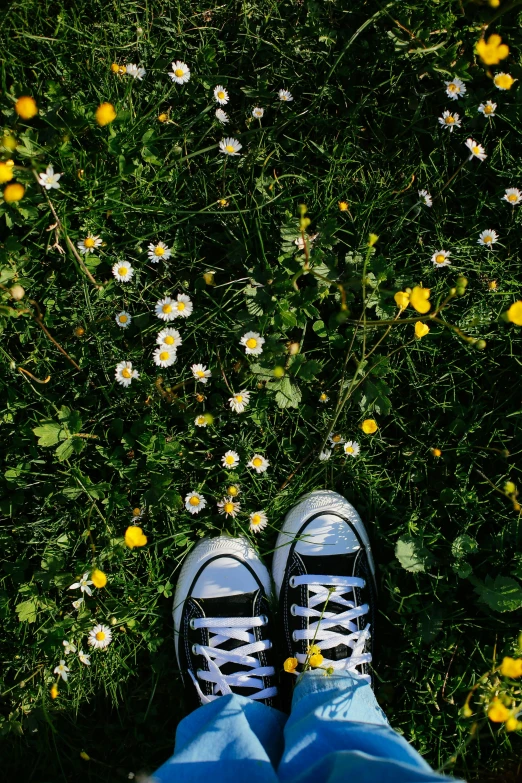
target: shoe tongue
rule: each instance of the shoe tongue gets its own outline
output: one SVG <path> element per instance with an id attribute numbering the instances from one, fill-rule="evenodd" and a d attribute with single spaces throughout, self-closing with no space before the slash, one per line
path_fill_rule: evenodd
<path id="1" fill-rule="evenodd" d="M 224 618 L 249 617 L 255 617 L 254 608 L 259 591 L 246 593 L 218 598 L 197 599 L 204 611 L 206 617 Z M 231 662 L 220 665 L 221 672 L 227 676 L 241 671 L 251 671 L 251 666 Z M 245 645 L 245 641 L 233 639 L 228 639 L 218 645 L 221 650 L 234 650 Z M 252 688 L 233 687 L 234 693 L 248 697 L 252 695 Z M 248 628 L 248 632 L 253 633 L 252 628 Z"/>

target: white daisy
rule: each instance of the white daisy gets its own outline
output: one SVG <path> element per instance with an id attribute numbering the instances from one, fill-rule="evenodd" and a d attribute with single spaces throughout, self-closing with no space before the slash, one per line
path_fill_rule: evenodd
<path id="1" fill-rule="evenodd" d="M 215 113 L 215 115 L 219 122 L 223 124 L 225 124 L 229 122 L 229 118 L 225 111 L 224 111 L 220 108 L 218 108 Z"/>
<path id="2" fill-rule="evenodd" d="M 86 593 L 91 597 L 92 593 L 90 586 L 94 583 L 88 579 L 89 576 L 89 572 L 85 572 L 78 582 L 73 583 L 68 589 L 80 589 L 82 593 Z"/>
<path id="3" fill-rule="evenodd" d="M 79 610 L 79 609 L 84 602 L 84 598 L 82 597 L 72 602 L 72 604 L 73 608 L 77 610 Z"/>
<path id="4" fill-rule="evenodd" d="M 116 262 L 112 268 L 112 272 L 115 278 L 120 282 L 129 282 L 134 274 L 134 270 L 130 263 L 126 262 Z"/>
<path id="5" fill-rule="evenodd" d="M 519 189 L 515 188 L 507 188 L 504 195 L 502 200 L 505 200 L 513 206 L 519 204 L 522 200 L 522 193 Z"/>
<path id="6" fill-rule="evenodd" d="M 481 161 L 485 160 L 486 157 L 485 150 L 482 145 L 470 138 L 468 138 L 465 143 L 471 152 L 470 161 L 472 157 L 477 157 Z"/>
<path id="7" fill-rule="evenodd" d="M 188 493 L 185 498 L 185 508 L 192 514 L 198 514 L 206 505 L 206 501 L 203 496 L 199 493 L 193 491 Z"/>
<path id="8" fill-rule="evenodd" d="M 96 249 L 102 245 L 103 240 L 98 236 L 94 236 L 89 233 L 85 239 L 79 241 L 77 245 L 81 253 L 85 255 L 85 254 L 94 253 Z"/>
<path id="9" fill-rule="evenodd" d="M 229 101 L 229 96 L 227 90 L 223 86 L 219 85 L 214 88 L 214 100 L 221 105 L 226 105 Z"/>
<path id="10" fill-rule="evenodd" d="M 245 390 L 241 390 L 238 394 L 233 395 L 233 397 L 229 398 L 229 404 L 232 410 L 237 413 L 243 413 L 246 407 L 249 403 L 250 397 L 250 392 Z"/>
<path id="11" fill-rule="evenodd" d="M 153 356 L 153 360 L 156 365 L 164 368 L 168 367 L 172 365 L 176 362 L 177 358 L 177 354 L 176 349 L 173 349 L 167 346 L 160 346 L 154 350 Z"/>
<path id="12" fill-rule="evenodd" d="M 115 320 L 118 326 L 122 328 L 128 328 L 131 322 L 132 317 L 127 311 L 122 311 L 115 316 Z"/>
<path id="13" fill-rule="evenodd" d="M 484 246 L 488 249 L 492 249 L 492 245 L 497 242 L 499 237 L 495 230 L 484 230 L 479 236 L 478 243 Z"/>
<path id="14" fill-rule="evenodd" d="M 200 427 L 207 427 L 207 426 L 209 422 L 207 417 L 203 414 L 199 414 L 195 419 L 194 422 L 195 426 Z"/>
<path id="15" fill-rule="evenodd" d="M 90 655 L 83 652 L 83 650 L 79 650 L 78 655 L 78 657 L 81 663 L 85 665 L 89 666 L 91 665 L 90 656 Z"/>
<path id="16" fill-rule="evenodd" d="M 155 245 L 152 243 L 148 245 L 148 257 L 152 263 L 158 263 L 160 259 L 165 260 L 169 259 L 172 253 L 171 249 L 163 242 L 161 241 Z"/>
<path id="17" fill-rule="evenodd" d="M 260 107 L 254 107 L 252 110 L 252 114 L 254 118 L 261 119 L 264 115 L 264 108 Z"/>
<path id="18" fill-rule="evenodd" d="M 259 454 L 254 454 L 250 461 L 247 464 L 247 466 L 252 468 L 259 474 L 260 474 L 266 471 L 269 465 L 268 459 Z"/>
<path id="19" fill-rule="evenodd" d="M 193 311 L 193 304 L 188 296 L 184 294 L 177 294 L 177 301 L 173 303 L 173 307 L 174 317 L 181 317 L 186 318 L 190 316 Z"/>
<path id="20" fill-rule="evenodd" d="M 461 122 L 460 117 L 458 113 L 453 113 L 447 110 L 445 110 L 442 115 L 442 116 L 438 118 L 439 123 L 450 130 L 450 132 L 456 127 L 461 127 Z"/>
<path id="21" fill-rule="evenodd" d="M 63 174 L 55 174 L 53 166 L 47 166 L 45 173 L 40 173 L 38 176 L 38 180 L 39 184 L 47 190 L 60 188 L 59 182 L 58 182 L 62 175 Z"/>
<path id="22" fill-rule="evenodd" d="M 54 672 L 56 674 L 60 677 L 66 682 L 68 678 L 68 672 L 71 670 L 66 665 L 65 660 L 60 660 L 60 664 L 55 667 Z"/>
<path id="23" fill-rule="evenodd" d="M 293 101 L 293 97 L 289 91 L 285 89 L 280 89 L 278 92 L 278 96 L 280 100 L 284 102 L 288 102 Z"/>
<path id="24" fill-rule="evenodd" d="M 354 457 L 360 454 L 360 447 L 358 443 L 354 441 L 347 441 L 344 445 L 344 451 L 346 455 Z"/>
<path id="25" fill-rule="evenodd" d="M 146 73 L 145 68 L 135 65 L 137 64 L 130 64 L 126 65 L 126 73 L 131 76 L 135 79 L 142 80 Z"/>
<path id="26" fill-rule="evenodd" d="M 236 468 L 239 463 L 240 459 L 238 453 L 232 450 L 229 450 L 223 455 L 221 459 L 223 467 L 230 470 Z"/>
<path id="27" fill-rule="evenodd" d="M 129 387 L 133 379 L 139 378 L 139 374 L 137 370 L 132 370 L 132 363 L 128 361 L 122 361 L 116 366 L 115 371 L 115 377 L 118 383 L 119 383 L 125 387 Z"/>
<path id="28" fill-rule="evenodd" d="M 318 398 L 321 403 L 325 403 L 330 400 L 329 399 L 328 395 L 324 392 L 322 392 Z"/>
<path id="29" fill-rule="evenodd" d="M 161 330 L 156 337 L 156 343 L 161 346 L 166 346 L 170 349 L 175 350 L 182 344 L 182 339 L 177 329 L 170 327 L 168 327 Z"/>
<path id="30" fill-rule="evenodd" d="M 170 321 L 176 318 L 177 315 L 174 309 L 174 300 L 167 296 L 157 302 L 155 306 L 155 312 L 156 316 L 162 320 L 166 321 Z"/>
<path id="31" fill-rule="evenodd" d="M 230 497 L 226 497 L 221 500 L 217 505 L 220 514 L 224 514 L 226 517 L 231 516 L 233 519 L 240 510 L 240 503 L 235 501 Z"/>
<path id="32" fill-rule="evenodd" d="M 226 155 L 234 156 L 239 155 L 239 152 L 242 148 L 242 146 L 238 140 L 232 137 L 227 137 L 222 139 L 219 143 L 219 147 L 220 151 Z"/>
<path id="33" fill-rule="evenodd" d="M 419 198 L 424 202 L 425 206 L 430 207 L 432 206 L 432 198 L 430 194 L 427 190 L 423 189 L 418 191 Z"/>
<path id="34" fill-rule="evenodd" d="M 336 445 L 341 445 L 345 443 L 345 440 L 341 434 L 337 433 L 331 433 L 328 437 L 328 439 L 332 445 L 332 447 Z"/>
<path id="35" fill-rule="evenodd" d="M 172 63 L 172 71 L 168 74 L 174 83 L 183 84 L 189 81 L 191 75 L 189 67 L 183 62 L 178 60 Z"/>
<path id="36" fill-rule="evenodd" d="M 319 455 L 319 460 L 324 461 L 325 461 L 329 460 L 333 452 L 329 451 L 321 451 Z"/>
<path id="37" fill-rule="evenodd" d="M 112 632 L 108 626 L 101 624 L 97 624 L 90 630 L 88 637 L 88 644 L 97 649 L 104 649 L 112 642 Z"/>
<path id="38" fill-rule="evenodd" d="M 263 511 L 258 511 L 250 514 L 249 518 L 250 522 L 249 528 L 251 532 L 256 533 L 256 534 L 262 531 L 267 525 L 268 521 L 266 513 Z"/>
<path id="39" fill-rule="evenodd" d="M 497 104 L 489 100 L 484 103 L 481 103 L 478 108 L 478 111 L 484 115 L 490 117 L 494 117 L 497 106 Z"/>
<path id="40" fill-rule="evenodd" d="M 451 265 L 449 258 L 451 254 L 450 251 L 438 250 L 432 256 L 431 261 L 435 267 L 442 267 Z"/>
<path id="41" fill-rule="evenodd" d="M 192 364 L 191 370 L 196 381 L 206 384 L 208 380 L 211 376 L 211 370 L 207 369 L 205 365 L 199 364 Z"/>
<path id="42" fill-rule="evenodd" d="M 76 652 L 76 648 L 74 644 L 73 643 L 66 640 L 63 640 L 62 645 L 63 643 L 64 649 L 64 655 L 66 656 L 72 653 Z"/>
<path id="43" fill-rule="evenodd" d="M 462 96 L 466 93 L 467 89 L 464 83 L 459 78 L 455 77 L 453 80 L 445 82 L 446 88 L 446 92 L 449 97 L 455 100 Z"/>
<path id="44" fill-rule="evenodd" d="M 260 355 L 263 351 L 263 345 L 266 340 L 257 333 L 249 331 L 242 336 L 240 340 L 240 344 L 245 347 L 245 351 L 247 355 Z"/>

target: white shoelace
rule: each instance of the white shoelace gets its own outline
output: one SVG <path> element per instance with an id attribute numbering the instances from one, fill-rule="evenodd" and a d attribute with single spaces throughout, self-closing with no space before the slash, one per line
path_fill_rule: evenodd
<path id="1" fill-rule="evenodd" d="M 254 700 L 266 699 L 276 696 L 277 690 L 276 686 L 265 688 L 261 678 L 275 675 L 274 667 L 262 666 L 259 660 L 253 655 L 271 648 L 271 642 L 267 640 L 255 641 L 255 635 L 248 630 L 267 624 L 267 617 L 212 618 L 197 618 L 190 621 L 191 629 L 207 628 L 211 635 L 208 646 L 195 644 L 192 649 L 194 654 L 204 656 L 208 663 L 209 671 L 198 669 L 197 676 L 200 680 L 212 683 L 212 695 L 204 695 L 196 678 L 189 668 L 189 673 L 197 690 L 202 703 L 207 703 L 223 695 L 232 693 L 233 687 L 258 689 L 248 697 Z M 250 666 L 251 670 L 241 670 L 233 674 L 223 674 L 219 668 L 226 663 L 235 663 L 239 665 Z M 218 646 L 230 639 L 246 642 L 233 650 L 220 649 Z"/>
<path id="2" fill-rule="evenodd" d="M 371 681 L 369 674 L 362 674 L 355 667 L 371 661 L 371 653 L 363 651 L 370 634 L 370 623 L 361 631 L 353 621 L 356 617 L 365 615 L 369 610 L 368 603 L 357 607 L 355 597 L 355 588 L 363 588 L 366 580 L 356 577 L 313 575 L 291 576 L 290 587 L 308 585 L 310 595 L 307 608 L 292 604 L 291 611 L 294 615 L 309 618 L 308 629 L 300 631 L 294 631 L 293 636 L 294 641 L 305 640 L 317 645 L 321 650 L 332 648 L 342 644 L 352 649 L 352 654 L 347 658 L 336 661 L 325 658 L 322 665 L 338 670 L 349 671 L 366 680 Z M 331 602 L 346 607 L 345 611 L 338 613 L 327 611 Z M 347 635 L 329 629 L 339 626 L 349 631 Z M 299 653 L 295 656 L 301 664 L 305 663 L 307 655 Z M 324 613 L 314 608 L 317 604 L 322 606 L 328 598 L 328 602 Z M 343 596 L 351 591 L 353 600 L 347 600 Z M 331 593 L 329 587 L 335 588 Z"/>

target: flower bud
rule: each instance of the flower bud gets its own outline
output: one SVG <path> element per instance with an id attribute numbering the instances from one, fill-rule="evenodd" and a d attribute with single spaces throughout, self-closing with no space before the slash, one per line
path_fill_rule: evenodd
<path id="1" fill-rule="evenodd" d="M 10 292 L 11 298 L 17 301 L 21 300 L 24 296 L 25 292 L 24 288 L 20 285 L 14 285 L 14 286 L 10 288 Z"/>
<path id="2" fill-rule="evenodd" d="M 476 348 L 479 350 L 483 350 L 485 349 L 487 344 L 485 340 L 481 339 L 476 342 Z"/>

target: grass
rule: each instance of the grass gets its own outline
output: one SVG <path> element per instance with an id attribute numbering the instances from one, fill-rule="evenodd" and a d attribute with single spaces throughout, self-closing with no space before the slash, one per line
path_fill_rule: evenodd
<path id="1" fill-rule="evenodd" d="M 519 86 L 499 92 L 490 75 L 502 69 L 522 79 L 518 3 L 486 4 L 428 0 L 421 3 L 324 2 L 199 3 L 11 1 L 1 27 L 3 127 L 18 144 L 1 155 L 15 159 L 17 180 L 28 186 L 20 204 L 0 204 L 3 240 L 0 247 L 2 400 L 0 725 L 4 769 L 24 781 L 112 781 L 158 766 L 171 752 L 176 723 L 183 714 L 183 690 L 174 659 L 170 613 L 177 568 L 190 547 L 203 535 L 248 533 L 247 513 L 225 522 L 215 508 L 231 480 L 239 486 L 243 512 L 266 509 L 271 526 L 255 540 L 268 562 L 282 517 L 304 491 L 327 486 L 342 493 L 357 507 L 369 528 L 379 568 L 380 602 L 375 691 L 392 724 L 434 765 L 474 779 L 508 779 L 520 755 L 520 736 L 487 721 L 485 711 L 497 681 L 475 693 L 472 719 L 460 712 L 469 690 L 496 659 L 514 653 L 520 625 L 522 550 L 519 514 L 503 488 L 507 479 L 520 486 L 520 330 L 500 317 L 520 295 L 520 209 L 501 201 L 505 188 L 521 185 Z M 468 286 L 449 301 L 427 336 L 415 340 L 412 322 L 387 328 L 363 322 L 396 318 L 395 292 L 418 284 L 431 289 L 432 313 L 462 275 Z M 188 292 L 195 312 L 179 326 L 183 339 L 175 366 L 160 372 L 151 359 L 159 323 L 152 310 L 159 297 Z M 109 622 L 116 638 L 105 653 L 93 651 L 90 669 L 75 661 L 56 701 L 49 694 L 65 637 L 83 645 L 94 622 Z M 490 22 L 511 48 L 510 60 L 489 70 L 473 54 L 483 23 Z M 110 579 L 77 614 L 70 584 L 97 564 Z M 359 458 L 316 459 L 336 415 L 335 429 L 362 446 Z M 122 542 L 134 508 L 142 508 L 147 547 L 130 551 Z M 60 226 L 33 174 L 50 164 L 62 175 L 60 190 L 48 191 Z M 100 252 L 83 258 L 87 273 L 70 249 L 90 231 L 105 240 Z M 231 94 L 225 131 L 214 118 L 213 87 L 223 83 Z M 24 122 L 12 111 L 15 97 L 31 93 L 41 109 L 38 117 Z M 212 378 L 198 403 L 189 366 L 198 361 L 211 367 Z M 238 340 L 249 329 L 267 338 L 261 358 L 247 357 Z M 116 363 L 131 360 L 141 377 L 125 390 L 114 381 Z M 142 63 L 148 71 L 143 82 L 110 73 L 110 63 Z M 308 208 L 311 262 L 298 248 L 300 203 Z M 193 77 L 184 87 L 173 85 L 166 73 L 177 58 L 189 63 Z M 146 246 L 161 239 L 174 249 L 169 263 L 149 264 Z M 187 514 L 182 501 L 189 490 L 201 490 L 209 505 L 199 517 Z M 216 145 L 224 134 L 240 139 L 243 154 L 225 162 Z M 252 390 L 251 404 L 240 417 L 228 408 L 229 391 Z M 465 79 L 468 94 L 459 102 L 447 99 L 443 83 L 456 75 Z M 103 100 L 115 104 L 118 119 L 102 129 L 93 114 Z M 488 157 L 484 163 L 465 161 L 468 135 L 484 144 Z M 116 283 L 110 267 L 124 258 L 136 269 L 131 283 Z M 220 456 L 230 447 L 240 452 L 241 466 L 231 476 L 219 467 Z M 464 125 L 450 134 L 436 120 L 446 108 L 460 112 Z M 270 459 L 270 470 L 257 477 L 244 464 L 256 450 Z M 494 228 L 501 238 L 491 253 L 476 243 L 485 228 Z M 434 270 L 430 256 L 441 247 L 451 251 L 452 266 Z M 490 97 L 498 103 L 497 116 L 489 121 L 476 111 Z M 128 331 L 118 328 L 114 318 L 124 308 L 134 316 Z M 204 410 L 215 417 L 212 426 L 196 429 L 193 419 Z M 365 435 L 359 426 L 366 417 L 378 421 L 378 433 Z M 281 86 L 291 90 L 295 101 L 283 105 L 276 97 Z M 420 187 L 435 196 L 432 209 L 418 202 Z M 17 282 L 27 294 L 17 303 L 8 291 Z M 250 116 L 255 104 L 266 109 L 261 123 Z M 419 316 L 410 306 L 400 320 Z M 369 233 L 380 238 L 369 250 Z"/>

